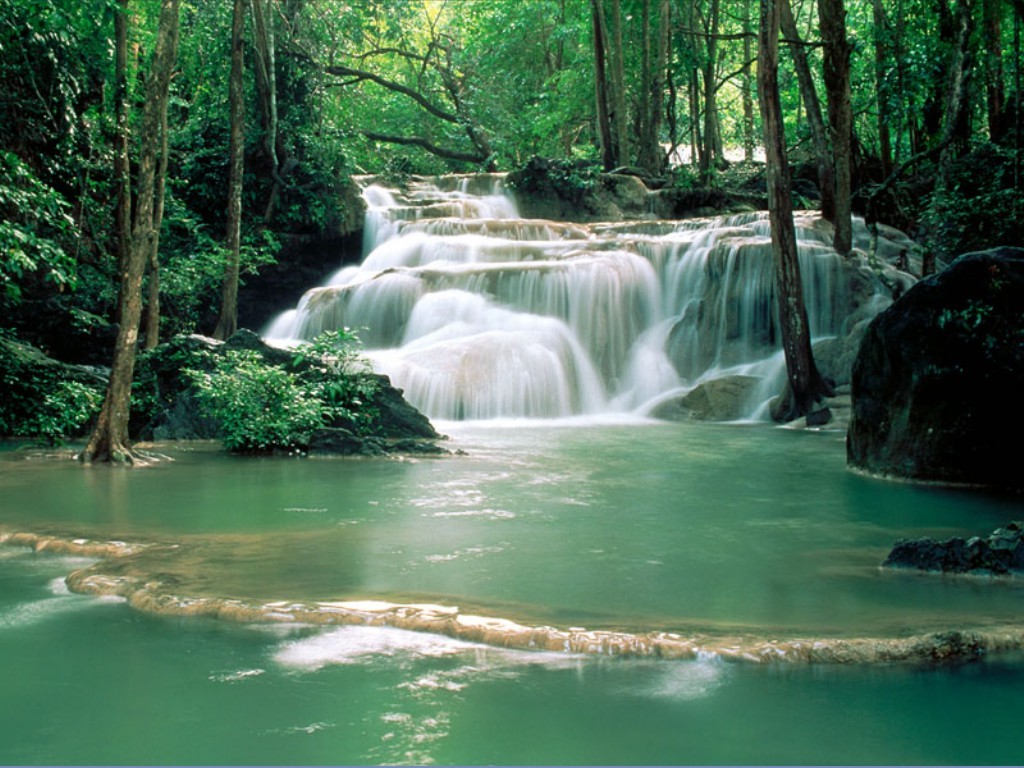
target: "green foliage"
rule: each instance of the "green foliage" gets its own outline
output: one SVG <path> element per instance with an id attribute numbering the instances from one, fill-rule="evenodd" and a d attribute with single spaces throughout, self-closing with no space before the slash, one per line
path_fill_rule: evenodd
<path id="1" fill-rule="evenodd" d="M 536 157 L 532 157 L 524 167 L 509 176 L 509 183 L 513 188 L 533 194 L 554 196 L 579 205 L 586 195 L 597 189 L 600 183 L 601 167 L 595 163 L 575 160 L 559 160 Z"/>
<path id="2" fill-rule="evenodd" d="M 296 349 L 292 364 L 297 369 L 312 393 L 323 403 L 325 415 L 331 423 L 339 423 L 357 434 L 367 434 L 378 417 L 378 411 L 371 404 L 379 388 L 378 379 L 374 377 L 367 363 L 360 353 L 360 341 L 355 331 L 346 329 L 323 332 L 311 342 L 302 344 Z"/>
<path id="3" fill-rule="evenodd" d="M 368 433 L 377 417 L 377 411 L 370 404 L 379 386 L 359 353 L 357 334 L 347 330 L 322 333 L 315 341 L 297 347 L 289 366 L 269 363 L 260 353 L 252 350 L 228 350 L 214 358 L 209 370 L 185 369 L 182 374 L 192 384 L 204 413 L 220 424 L 224 444 L 231 451 L 256 453 L 304 448 L 315 429 L 332 424 L 342 425 L 356 433 Z"/>
<path id="4" fill-rule="evenodd" d="M 258 453 L 281 449 L 295 449 L 306 444 L 312 431 L 324 424 L 324 406 L 298 376 L 280 366 L 267 364 L 257 352 L 246 350 L 229 350 L 218 358 L 213 372 L 191 370 L 186 372 L 192 379 L 199 401 L 206 413 L 220 423 L 224 445 L 231 451 Z"/>
<path id="5" fill-rule="evenodd" d="M 58 383 L 55 390 L 46 394 L 41 404 L 30 417 L 22 422 L 14 431 L 17 436 L 43 437 L 51 444 L 61 444 L 68 438 L 83 435 L 86 427 L 99 412 L 105 394 L 98 389 L 77 381 L 63 381 Z"/>
<path id="6" fill-rule="evenodd" d="M 0 150 L 0 291 L 8 301 L 16 302 L 21 298 L 23 287 L 30 281 L 42 280 L 60 289 L 74 285 L 75 263 L 58 242 L 58 238 L 65 236 L 73 229 L 73 223 L 67 213 L 69 206 L 62 196 L 39 180 L 15 154 Z"/>
<path id="7" fill-rule="evenodd" d="M 99 379 L 62 366 L 31 347 L 21 343 L 4 332 L 0 336 L 0 435 L 13 435 L 23 437 L 41 437 L 51 444 L 82 435 L 86 427 L 101 405 L 104 392 Z"/>
<path id="8" fill-rule="evenodd" d="M 946 259 L 996 245 L 1014 245 L 1024 242 L 1024 194 L 1014 189 L 1014 150 L 985 142 L 951 168 L 948 187 L 935 190 L 927 201 L 927 206 L 921 214 L 925 232 L 925 245 Z"/>

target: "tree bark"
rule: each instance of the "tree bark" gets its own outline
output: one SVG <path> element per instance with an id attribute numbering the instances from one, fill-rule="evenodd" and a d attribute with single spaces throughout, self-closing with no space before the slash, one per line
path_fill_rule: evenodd
<path id="1" fill-rule="evenodd" d="M 612 36 L 609 56 L 612 72 L 612 120 L 616 159 L 616 166 L 628 165 L 630 161 L 628 126 L 628 115 L 626 105 L 624 66 L 624 53 L 622 31 L 622 17 L 620 0 L 612 0 Z"/>
<path id="2" fill-rule="evenodd" d="M 230 138 L 230 163 L 227 208 L 226 243 L 226 257 L 219 316 L 213 338 L 225 340 L 237 331 L 238 294 L 240 266 L 240 242 L 244 161 L 244 42 L 243 38 L 245 13 L 244 0 L 234 0 L 231 39 L 231 68 L 229 84 Z"/>
<path id="3" fill-rule="evenodd" d="M 824 47 L 823 79 L 826 87 L 829 122 L 836 190 L 833 247 L 842 256 L 849 256 L 852 246 L 852 116 L 849 70 L 850 48 L 846 33 L 844 0 L 818 0 L 819 20 Z"/>
<path id="4" fill-rule="evenodd" d="M 669 0 L 660 0 L 658 9 L 657 46 L 653 67 L 645 66 L 645 70 L 650 69 L 643 92 L 647 94 L 641 110 L 642 125 L 640 142 L 637 155 L 637 165 L 652 175 L 658 175 L 664 170 L 665 154 L 659 141 L 662 117 L 664 110 L 664 94 L 671 38 L 671 21 Z M 645 47 L 651 46 L 649 23 L 649 19 L 645 18 Z M 652 51 L 645 51 L 645 60 L 649 60 Z M 645 0 L 645 12 L 649 3 Z"/>
<path id="5" fill-rule="evenodd" d="M 890 56 L 888 49 L 888 25 L 882 0 L 872 0 L 873 18 L 873 31 L 875 54 L 875 77 L 877 120 L 879 143 L 879 151 L 883 178 L 888 176 L 892 171 L 894 163 L 890 128 L 890 90 L 887 80 L 886 72 Z"/>
<path id="6" fill-rule="evenodd" d="M 751 0 L 744 0 L 743 11 L 743 56 L 744 64 L 742 72 L 743 139 L 744 158 L 747 163 L 754 160 L 755 141 L 754 122 L 754 99 L 755 85 L 752 68 L 752 39 Z"/>
<path id="7" fill-rule="evenodd" d="M 606 74 L 605 51 L 606 45 L 605 41 L 606 35 L 602 0 L 592 0 L 592 14 L 596 106 L 599 137 L 602 155 L 602 165 L 606 171 L 611 171 L 616 165 L 616 157 L 613 143 L 608 98 L 608 90 Z"/>
<path id="8" fill-rule="evenodd" d="M 803 296 L 790 194 L 790 178 L 777 77 L 778 69 L 778 42 L 780 23 L 780 0 L 760 0 L 760 22 L 758 60 L 759 101 L 763 127 L 773 258 L 782 342 L 787 368 L 788 385 L 784 394 L 773 404 L 772 417 L 778 421 L 788 421 L 812 412 L 821 398 L 832 394 L 832 389 L 817 370 L 811 347 L 809 324 Z"/>
<path id="9" fill-rule="evenodd" d="M 155 195 L 153 217 L 153 235 L 147 260 L 149 278 L 145 325 L 146 331 L 144 346 L 147 350 L 155 348 L 159 342 L 160 316 L 160 298 L 159 239 L 163 218 L 165 195 L 165 182 L 167 173 L 169 154 L 169 143 L 167 110 L 165 109 L 161 118 L 160 157 L 155 183 Z"/>
<path id="10" fill-rule="evenodd" d="M 1002 53 L 1001 39 L 1002 35 L 1002 0 L 984 0 L 983 13 L 985 52 L 986 96 L 989 136 L 991 141 L 996 142 L 1000 141 L 1006 133 L 1005 118 L 1005 90 L 1003 82 Z"/>
<path id="11" fill-rule="evenodd" d="M 157 39 L 146 87 L 146 98 L 143 111 L 138 169 L 137 204 L 129 257 L 122 271 L 118 313 L 119 326 L 107 392 L 93 432 L 80 458 L 87 463 L 102 461 L 131 464 L 137 459 L 131 450 L 128 432 L 130 400 L 142 306 L 142 279 L 155 236 L 154 225 L 157 167 L 161 143 L 161 125 L 167 106 L 170 78 L 177 52 L 179 0 L 161 0 Z"/>
<path id="12" fill-rule="evenodd" d="M 834 223 L 836 214 L 836 190 L 832 154 L 820 102 L 806 53 L 791 7 L 790 0 L 780 0 L 779 7 L 781 28 L 787 42 L 797 76 L 798 84 L 804 104 L 816 159 L 822 218 Z"/>
<path id="13" fill-rule="evenodd" d="M 114 174 L 116 182 L 117 196 L 115 214 L 115 224 L 117 236 L 118 275 L 122 274 L 129 258 L 131 243 L 131 222 L 130 133 L 128 123 L 128 91 L 127 68 L 128 51 L 127 42 L 129 0 L 119 0 L 119 6 L 115 13 L 115 101 L 116 141 L 114 157 Z"/>
<path id="14" fill-rule="evenodd" d="M 700 170 L 702 177 L 708 178 L 715 163 L 719 159 L 716 155 L 717 141 L 717 107 L 716 103 L 718 50 L 717 42 L 720 8 L 720 0 L 711 0 L 709 15 L 705 26 L 706 36 L 706 55 L 702 72 L 704 97 L 704 120 L 703 141 L 704 147 L 701 155 Z"/>

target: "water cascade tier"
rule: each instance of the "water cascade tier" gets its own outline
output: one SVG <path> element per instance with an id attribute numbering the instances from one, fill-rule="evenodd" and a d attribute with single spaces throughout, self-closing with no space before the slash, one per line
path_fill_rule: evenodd
<path id="1" fill-rule="evenodd" d="M 657 405 L 717 378 L 741 376 L 746 383 L 736 415 L 756 419 L 784 382 L 767 213 L 757 212 L 703 219 L 583 224 L 522 219 L 500 173 L 413 179 L 403 190 L 386 188 L 371 177 L 361 179 L 367 207 L 363 262 L 338 271 L 325 285 L 308 290 L 296 308 L 279 316 L 263 334 L 273 343 L 290 345 L 342 327 L 358 330 L 375 369 L 389 376 L 410 402 L 432 419 L 559 418 L 610 413 L 649 414 Z M 885 265 L 912 244 L 897 232 L 878 239 L 877 260 L 867 259 L 868 233 L 862 221 L 855 222 L 859 253 L 844 261 L 830 246 L 831 228 L 814 213 L 796 215 L 799 255 L 812 335 L 816 342 L 833 341 L 819 350 L 819 367 L 840 384 L 848 380 L 851 350 L 866 322 L 891 302 L 893 287 L 913 279 Z"/>

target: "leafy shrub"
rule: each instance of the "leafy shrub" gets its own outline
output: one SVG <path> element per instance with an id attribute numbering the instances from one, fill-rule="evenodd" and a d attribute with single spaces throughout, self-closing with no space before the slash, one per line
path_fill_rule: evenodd
<path id="1" fill-rule="evenodd" d="M 206 413 L 220 423 L 224 445 L 231 451 L 260 453 L 280 449 L 292 449 L 307 445 L 311 432 L 325 423 L 325 405 L 297 375 L 277 365 L 267 364 L 258 353 L 250 350 L 229 350 L 219 357 L 212 372 L 191 370 L 185 372 L 191 377 L 201 406 Z"/>
<path id="2" fill-rule="evenodd" d="M 36 350 L 3 332 L 0 336 L 0 434 L 24 437 L 42 437 L 52 444 L 83 434 L 89 422 L 99 409 L 103 396 L 102 378 L 84 373 L 84 369 L 62 366 Z"/>
<path id="3" fill-rule="evenodd" d="M 14 432 L 20 436 L 43 437 L 51 444 L 60 444 L 69 438 L 83 435 L 88 425 L 98 413 L 102 404 L 104 395 L 99 389 L 77 381 L 60 381 L 52 392 L 47 393 L 42 403 L 29 418 L 23 421 Z"/>
<path id="4" fill-rule="evenodd" d="M 325 415 L 331 423 L 341 425 L 358 434 L 367 433 L 379 415 L 377 409 L 370 405 L 379 387 L 378 381 L 359 352 L 360 341 L 356 332 L 346 329 L 324 332 L 311 342 L 298 346 L 292 365 L 301 369 L 300 375 L 314 395 L 323 402 Z"/>

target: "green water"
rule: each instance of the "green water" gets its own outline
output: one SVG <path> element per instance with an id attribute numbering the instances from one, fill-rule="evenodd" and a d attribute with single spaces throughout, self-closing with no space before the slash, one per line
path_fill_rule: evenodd
<path id="1" fill-rule="evenodd" d="M 651 628 L 774 637 L 900 636 L 925 631 L 1018 624 L 1024 605 L 1024 587 L 1014 580 L 949 578 L 879 571 L 878 563 L 900 535 L 979 535 L 1022 515 L 1020 501 L 980 493 L 901 485 L 846 472 L 842 437 L 751 426 L 625 425 L 517 427 L 443 425 L 467 455 L 429 460 L 237 459 L 209 449 L 158 448 L 173 459 L 140 471 L 89 468 L 24 452 L 0 453 L 0 530 L 181 544 L 178 551 L 139 561 L 185 594 L 244 598 L 425 600 L 527 623 L 638 631 Z M 0 708 L 0 763 L 359 763 L 649 763 L 1020 763 L 1021 659 L 998 655 L 960 666 L 740 664 L 709 657 L 686 661 L 619 659 L 511 651 L 420 633 L 365 627 L 281 627 L 141 614 L 123 601 L 68 594 L 61 578 L 89 560 L 0 547 L 0 655 L 4 669 Z"/>

